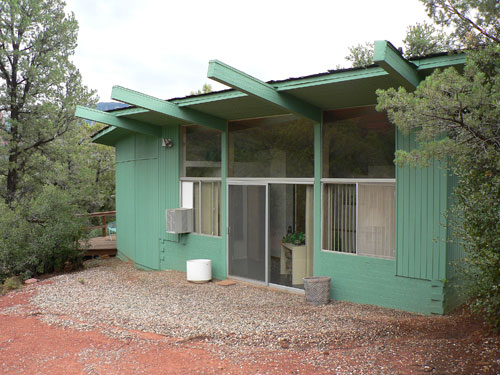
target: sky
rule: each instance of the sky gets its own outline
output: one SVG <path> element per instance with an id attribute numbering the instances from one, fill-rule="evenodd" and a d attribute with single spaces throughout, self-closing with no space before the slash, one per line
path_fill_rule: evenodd
<path id="1" fill-rule="evenodd" d="M 341 66 L 348 67 L 349 63 L 345 59 L 349 46 L 377 40 L 388 40 L 398 47 L 402 46 L 407 27 L 427 19 L 424 7 L 418 0 L 247 0 L 66 0 L 66 11 L 74 13 L 79 23 L 78 47 L 72 59 L 81 72 L 85 84 L 98 92 L 101 101 L 110 101 L 112 85 L 119 85 L 164 99 L 184 96 L 210 82 L 215 91 L 226 87 L 207 78 L 208 62 L 215 58 L 263 81 L 283 79 L 318 73 Z"/>

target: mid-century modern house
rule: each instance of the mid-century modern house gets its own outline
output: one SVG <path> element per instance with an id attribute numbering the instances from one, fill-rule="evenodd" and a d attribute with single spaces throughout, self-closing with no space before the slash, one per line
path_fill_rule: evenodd
<path id="1" fill-rule="evenodd" d="M 454 177 L 449 174 L 446 163 L 437 161 L 425 168 L 396 167 L 393 162 L 395 149 L 410 150 L 418 146 L 413 136 L 401 134 L 383 113 L 375 111 L 376 90 L 402 86 L 411 91 L 434 70 L 450 67 L 463 68 L 464 54 L 436 54 L 407 60 L 387 41 L 376 41 L 373 66 L 345 69 L 277 81 L 263 82 L 218 61 L 209 61 L 208 77 L 232 88 L 227 90 L 164 100 L 117 86 L 112 88 L 112 98 L 131 106 L 106 112 L 78 106 L 76 116 L 110 125 L 93 136 L 93 142 L 116 147 L 116 195 L 118 256 L 134 261 L 139 268 L 154 270 L 186 270 L 186 260 L 210 258 L 216 279 L 235 278 L 275 287 L 302 289 L 305 276 L 330 276 L 332 298 L 417 312 L 443 314 L 457 305 L 459 299 L 445 281 L 454 277 L 451 262 L 462 257 L 462 250 L 451 242 L 445 212 L 453 200 Z M 167 231 L 166 209 L 181 209 L 172 212 L 186 215 L 189 231 Z"/>

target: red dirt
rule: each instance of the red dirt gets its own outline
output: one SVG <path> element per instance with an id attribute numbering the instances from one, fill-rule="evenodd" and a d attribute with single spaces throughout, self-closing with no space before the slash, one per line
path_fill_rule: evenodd
<path id="1" fill-rule="evenodd" d="M 248 357 L 236 359 L 221 359 L 214 344 L 205 342 L 201 336 L 199 340 L 182 341 L 149 332 L 128 331 L 134 338 L 117 339 L 109 337 L 100 330 L 80 331 L 74 329 L 51 326 L 41 321 L 37 313 L 26 314 L 33 288 L 27 288 L 19 292 L 13 292 L 0 298 L 0 309 L 4 309 L 0 314 L 0 374 L 62 375 L 71 374 L 251 374 L 302 374 L 351 373 L 384 374 L 388 373 L 415 374 L 426 372 L 437 374 L 459 373 L 468 374 L 500 374 L 500 336 L 489 333 L 481 323 L 462 311 L 450 317 L 427 317 L 417 316 L 397 322 L 401 334 L 398 338 L 386 337 L 366 344 L 362 338 L 354 342 L 344 342 L 328 351 L 320 353 L 310 350 L 289 349 L 285 342 L 280 350 L 249 348 Z M 4 308 L 17 309 L 17 313 L 9 310 Z M 66 320 L 71 317 L 59 317 Z"/>

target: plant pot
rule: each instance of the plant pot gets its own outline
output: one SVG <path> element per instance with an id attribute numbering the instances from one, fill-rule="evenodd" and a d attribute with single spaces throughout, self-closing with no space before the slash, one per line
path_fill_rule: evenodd
<path id="1" fill-rule="evenodd" d="M 303 280 L 304 284 L 305 294 L 306 303 L 314 305 L 324 305 L 329 303 L 330 298 L 330 283 L 331 279 L 330 277 L 316 276 L 310 277 L 304 277 Z"/>

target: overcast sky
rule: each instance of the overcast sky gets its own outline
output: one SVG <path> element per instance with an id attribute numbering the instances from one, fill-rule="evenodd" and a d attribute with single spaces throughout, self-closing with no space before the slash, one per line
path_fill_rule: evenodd
<path id="1" fill-rule="evenodd" d="M 98 91 L 101 101 L 109 101 L 112 85 L 119 85 L 165 99 L 188 95 L 190 91 L 200 89 L 204 83 L 210 83 L 215 90 L 224 87 L 206 78 L 209 60 L 217 59 L 262 80 L 283 79 L 322 72 L 340 65 L 346 67 L 350 66 L 344 59 L 350 46 L 368 41 L 389 40 L 397 47 L 401 46 L 407 26 L 426 20 L 425 10 L 418 0 L 245 0 L 67 0 L 67 10 L 74 12 L 79 24 L 79 45 L 73 60 L 82 73 L 85 84 Z"/>

